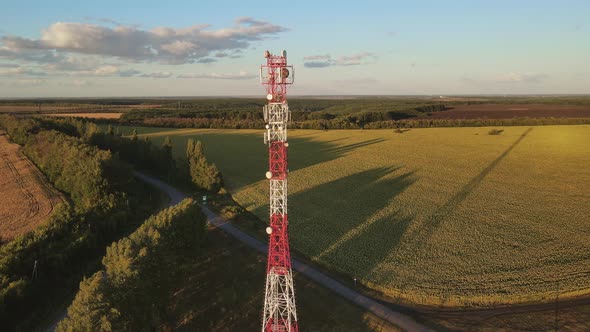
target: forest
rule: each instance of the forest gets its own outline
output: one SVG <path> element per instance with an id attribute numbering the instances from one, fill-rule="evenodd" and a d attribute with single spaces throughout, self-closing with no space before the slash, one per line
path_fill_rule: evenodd
<path id="1" fill-rule="evenodd" d="M 50 310 L 54 303 L 48 288 L 57 293 L 75 283 L 86 271 L 91 270 L 107 244 L 134 229 L 159 206 L 159 196 L 133 177 L 132 165 L 143 165 L 142 169 L 164 178 L 168 177 L 187 186 L 192 186 L 196 191 L 219 190 L 221 183 L 221 176 L 214 166 L 207 162 L 202 148 L 187 152 L 187 165 L 176 165 L 172 156 L 172 145 L 154 146 L 148 140 L 128 139 L 116 135 L 112 130 L 102 133 L 95 124 L 73 119 L 62 120 L 28 118 L 24 119 L 3 115 L 0 119 L 0 127 L 5 129 L 13 140 L 23 146 L 25 154 L 45 175 L 52 184 L 66 196 L 67 200 L 56 207 L 48 222 L 34 230 L 0 246 L 0 321 L 7 322 L 9 328 L 27 329 L 39 323 L 36 319 L 24 319 L 28 314 Z M 210 174 L 206 180 L 202 180 L 195 174 Z"/>

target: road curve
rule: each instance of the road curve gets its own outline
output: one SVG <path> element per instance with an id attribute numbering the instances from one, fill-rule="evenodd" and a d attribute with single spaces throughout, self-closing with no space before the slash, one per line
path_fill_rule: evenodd
<path id="1" fill-rule="evenodd" d="M 185 198 L 187 197 L 186 195 L 172 187 L 159 180 L 140 172 L 134 171 L 134 176 L 139 179 L 145 182 L 158 188 L 166 193 L 170 200 L 164 207 L 168 207 L 177 204 Z M 60 314 L 51 324 L 51 325 L 43 330 L 46 332 L 54 332 L 56 329 L 59 322 L 67 317 L 67 307 Z"/>
<path id="2" fill-rule="evenodd" d="M 147 183 L 159 189 L 164 192 L 169 196 L 170 200 L 168 206 L 176 205 L 185 198 L 187 197 L 185 194 L 162 181 L 146 174 L 134 170 L 134 176 Z"/>
<path id="3" fill-rule="evenodd" d="M 295 270 L 303 274 L 317 283 L 333 291 L 348 300 L 369 311 L 380 318 L 393 324 L 406 331 L 431 331 L 427 327 L 417 322 L 412 318 L 404 314 L 394 311 L 371 298 L 363 295 L 326 275 L 310 265 L 302 262 L 294 258 L 292 263 Z M 244 243 L 248 246 L 260 252 L 267 253 L 267 245 L 237 228 L 226 220 L 214 213 L 205 206 L 203 206 L 203 211 L 208 218 L 208 222 Z M 171 205 L 178 203 L 187 196 L 180 191 L 164 182 L 143 173 L 138 172 L 134 172 L 136 177 L 156 187 L 167 194 L 171 200 Z"/>

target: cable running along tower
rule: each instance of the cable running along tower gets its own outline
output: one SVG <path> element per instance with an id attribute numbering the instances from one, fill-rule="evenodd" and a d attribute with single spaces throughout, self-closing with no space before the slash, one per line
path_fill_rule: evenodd
<path id="1" fill-rule="evenodd" d="M 288 172 L 287 161 L 287 123 L 290 119 L 290 114 L 286 100 L 287 86 L 293 84 L 293 67 L 287 65 L 286 50 L 279 55 L 272 55 L 269 51 L 265 51 L 266 64 L 262 65 L 260 69 L 260 79 L 267 91 L 268 104 L 264 106 L 263 111 L 267 131 L 264 136 L 264 141 L 269 147 L 269 171 L 265 174 L 270 183 L 270 224 L 266 229 L 269 239 L 267 271 L 262 329 L 263 332 L 297 332 L 298 328 L 288 235 L 287 192 L 287 176 Z"/>

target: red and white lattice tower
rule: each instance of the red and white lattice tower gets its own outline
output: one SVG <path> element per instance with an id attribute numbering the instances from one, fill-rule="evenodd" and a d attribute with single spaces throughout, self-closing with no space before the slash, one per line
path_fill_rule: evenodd
<path id="1" fill-rule="evenodd" d="M 290 114 L 286 100 L 287 86 L 293 83 L 293 67 L 287 65 L 286 50 L 280 55 L 273 55 L 265 51 L 266 64 L 261 66 L 260 73 L 261 83 L 266 87 L 268 103 L 263 109 L 266 124 L 265 143 L 269 145 L 269 171 L 265 174 L 270 183 L 270 224 L 266 230 L 269 235 L 267 273 L 262 330 L 264 332 L 289 332 L 298 331 L 298 327 L 294 291 L 288 235 L 287 190 L 287 123 L 290 119 Z"/>

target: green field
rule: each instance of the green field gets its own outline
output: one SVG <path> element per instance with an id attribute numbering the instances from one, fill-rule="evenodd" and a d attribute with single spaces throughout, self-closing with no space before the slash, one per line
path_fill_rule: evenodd
<path id="1" fill-rule="evenodd" d="M 388 130 L 290 131 L 289 215 L 292 248 L 329 268 L 357 278 L 367 285 L 401 301 L 432 305 L 463 306 L 550 300 L 559 292 L 561 298 L 590 293 L 590 218 L 588 211 L 590 198 L 590 126 L 506 127 L 502 135 L 488 135 L 489 128 L 444 128 L 416 129 L 400 134 Z M 204 141 L 209 158 L 217 163 L 235 200 L 265 221 L 268 208 L 268 184 L 264 177 L 267 167 L 266 147 L 262 141 L 262 130 L 210 130 L 138 128 L 139 133 L 149 135 L 155 143 L 170 135 L 175 145 L 175 152 L 182 156 L 187 139 L 192 137 Z"/>

